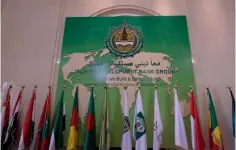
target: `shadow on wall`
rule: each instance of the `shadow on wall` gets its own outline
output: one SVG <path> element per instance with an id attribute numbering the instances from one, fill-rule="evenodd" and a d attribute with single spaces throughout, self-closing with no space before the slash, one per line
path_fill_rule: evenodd
<path id="1" fill-rule="evenodd" d="M 125 16 L 123 15 L 132 16 L 159 16 L 161 15 L 156 12 L 152 10 L 142 7 L 131 5 L 116 5 L 118 6 L 114 6 L 103 9 L 96 12 L 91 15 L 91 17 L 100 16 Z"/>

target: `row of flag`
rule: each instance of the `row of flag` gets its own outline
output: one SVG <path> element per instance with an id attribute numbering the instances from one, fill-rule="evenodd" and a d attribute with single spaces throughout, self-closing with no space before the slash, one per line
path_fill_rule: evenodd
<path id="1" fill-rule="evenodd" d="M 65 118 L 64 87 L 63 88 L 60 99 L 57 105 L 53 128 L 51 134 L 50 122 L 51 88 L 49 87 L 48 93 L 45 101 L 37 129 L 36 142 L 34 149 L 39 150 L 54 150 L 63 148 L 64 146 Z M 133 127 L 133 135 L 131 137 L 128 102 L 127 90 L 124 91 L 124 122 L 123 135 L 121 145 L 122 150 L 132 150 L 132 142 L 131 140 L 133 136 L 135 143 L 135 150 L 143 150 L 147 149 L 147 140 L 145 119 L 140 88 L 137 93 L 134 116 Z M 1 114 L 2 122 L 1 129 L 2 133 L 1 138 L 1 149 L 11 149 L 12 145 L 16 142 L 16 131 L 19 121 L 19 111 L 22 95 L 24 88 L 21 89 L 15 102 L 11 116 L 10 115 L 10 91 L 11 87 L 10 85 L 2 97 L 4 100 Z M 32 143 L 34 136 L 34 131 L 35 121 L 34 111 L 36 96 L 36 86 L 32 94 L 27 111 L 22 130 L 18 150 L 28 149 Z M 224 149 L 223 143 L 219 126 L 217 120 L 212 98 L 210 91 L 207 87 L 207 92 L 209 100 L 209 106 L 208 119 L 210 143 L 210 149 L 213 150 Z M 202 150 L 206 149 L 201 130 L 194 93 L 191 89 L 190 98 L 190 105 L 192 144 L 192 149 L 197 150 Z M 86 125 L 86 130 L 87 130 L 84 141 L 84 150 L 94 150 L 96 147 L 96 130 L 94 98 L 93 87 L 92 87 L 90 95 Z M 180 109 L 179 101 L 176 88 L 174 88 L 175 120 L 175 145 L 187 150 L 189 148 L 186 135 L 183 118 Z M 78 124 L 79 120 L 78 99 L 78 88 L 77 86 L 73 102 L 73 107 L 72 111 L 67 149 L 72 150 L 77 149 L 78 143 Z M 158 96 L 158 92 L 155 88 L 154 97 L 154 106 L 153 141 L 153 150 L 158 150 L 162 143 L 162 135 L 163 127 L 159 107 Z M 105 98 L 103 110 L 102 123 L 100 134 L 99 150 L 108 150 L 110 146 L 109 121 L 107 93 L 107 87 L 105 87 Z M 235 100 L 231 89 L 229 89 L 232 100 L 232 108 L 233 134 L 235 137 Z"/>

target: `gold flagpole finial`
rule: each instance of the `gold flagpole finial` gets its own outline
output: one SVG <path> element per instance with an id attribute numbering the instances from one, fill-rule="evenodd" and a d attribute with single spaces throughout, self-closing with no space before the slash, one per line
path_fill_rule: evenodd
<path id="1" fill-rule="evenodd" d="M 49 85 L 48 88 L 51 89 L 51 85 Z"/>
<path id="2" fill-rule="evenodd" d="M 157 87 L 157 84 L 154 84 L 154 88 L 157 89 L 158 85 Z"/>
<path id="3" fill-rule="evenodd" d="M 138 81 L 137 84 L 139 91 L 141 87 L 140 86 L 140 81 Z"/>
<path id="4" fill-rule="evenodd" d="M 11 83 L 8 87 L 10 89 L 13 87 Z"/>
<path id="5" fill-rule="evenodd" d="M 106 83 L 104 87 L 106 90 L 108 86 L 107 85 Z"/>
<path id="6" fill-rule="evenodd" d="M 25 85 L 22 85 L 21 88 L 24 89 L 25 87 Z"/>
<path id="7" fill-rule="evenodd" d="M 193 89 L 192 85 L 189 86 L 191 93 L 193 90 Z"/>
<path id="8" fill-rule="evenodd" d="M 125 91 L 127 88 L 127 86 L 124 86 Z"/>
<path id="9" fill-rule="evenodd" d="M 177 89 L 177 85 L 174 85 L 174 88 Z"/>

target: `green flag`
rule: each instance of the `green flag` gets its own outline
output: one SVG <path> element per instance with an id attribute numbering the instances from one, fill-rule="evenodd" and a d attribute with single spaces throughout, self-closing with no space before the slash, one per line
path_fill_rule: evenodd
<path id="1" fill-rule="evenodd" d="M 96 130 L 95 126 L 96 124 L 95 120 L 95 116 L 94 99 L 93 88 L 92 86 L 91 93 L 89 103 L 87 116 L 86 127 L 86 132 L 84 146 L 84 150 L 95 150 L 96 148 Z"/>
<path id="2" fill-rule="evenodd" d="M 41 150 L 43 150 L 48 149 L 50 140 L 50 113 L 51 97 L 51 90 L 49 87 L 49 93 L 47 99 L 46 112 L 46 116 L 44 124 L 42 133 L 42 137 Z"/>
<path id="3" fill-rule="evenodd" d="M 235 99 L 232 91 L 229 87 L 231 97 L 232 99 L 232 119 L 233 133 L 234 138 L 235 136 Z"/>
<path id="4" fill-rule="evenodd" d="M 103 110 L 102 123 L 100 134 L 100 139 L 99 150 L 109 150 L 110 146 L 110 141 L 109 126 L 108 108 L 107 95 L 107 89 L 105 86 L 105 99 L 104 106 Z"/>
<path id="5" fill-rule="evenodd" d="M 60 100 L 58 104 L 56 115 L 53 131 L 51 137 L 50 143 L 49 150 L 53 150 L 60 149 L 64 147 L 64 142 L 63 144 L 64 139 L 65 123 L 65 114 L 64 97 L 64 87 L 63 89 Z"/>
<path id="6" fill-rule="evenodd" d="M 224 149 L 223 142 L 221 136 L 221 134 L 220 129 L 218 124 L 216 115 L 214 106 L 211 94 L 209 89 L 207 87 L 207 91 L 209 99 L 209 122 L 208 120 L 209 126 L 210 148 L 211 149 L 215 150 L 216 149 Z"/>

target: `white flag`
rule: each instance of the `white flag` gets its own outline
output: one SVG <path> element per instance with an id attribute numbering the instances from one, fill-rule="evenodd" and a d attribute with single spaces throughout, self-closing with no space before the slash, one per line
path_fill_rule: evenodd
<path id="1" fill-rule="evenodd" d="M 1 102 L 1 107 L 3 105 L 2 102 L 3 103 L 7 93 L 8 86 L 9 86 L 7 82 L 4 82 L 3 86 L 2 84 L 1 93 L 1 100 L 2 98 Z"/>
<path id="2" fill-rule="evenodd" d="M 50 145 L 49 146 L 49 150 L 56 150 L 55 142 L 55 138 L 54 131 L 53 129 L 51 136 Z"/>
<path id="3" fill-rule="evenodd" d="M 163 127 L 161 118 L 160 113 L 158 101 L 158 97 L 157 90 L 156 88 L 154 95 L 154 124 L 153 131 L 154 129 L 153 133 L 154 131 L 153 136 L 153 150 L 157 150 L 159 149 L 161 144 L 162 144 L 162 135 Z"/>
<path id="4" fill-rule="evenodd" d="M 125 89 L 124 94 L 124 110 L 123 108 L 124 112 L 124 123 L 123 134 L 121 148 L 123 150 L 132 150 L 131 136 L 130 131 L 130 127 L 129 112 L 128 103 L 127 96 L 127 92 Z"/>
<path id="5" fill-rule="evenodd" d="M 182 116 L 180 109 L 180 108 L 177 92 L 175 88 L 174 87 L 174 92 L 175 114 L 175 145 L 181 147 L 186 150 L 188 149 L 188 145 L 187 140 L 185 128 Z"/>
<path id="6" fill-rule="evenodd" d="M 144 114 L 142 101 L 141 97 L 140 90 L 138 90 L 138 95 L 137 95 L 135 111 L 134 116 L 134 125 L 133 136 L 136 143 L 135 148 L 135 150 L 147 150 L 147 146 L 146 133 L 146 128 Z"/>

